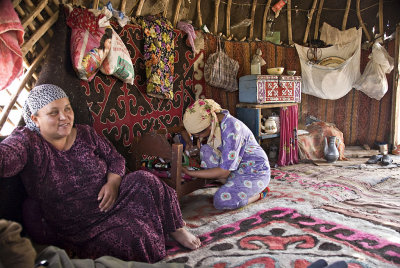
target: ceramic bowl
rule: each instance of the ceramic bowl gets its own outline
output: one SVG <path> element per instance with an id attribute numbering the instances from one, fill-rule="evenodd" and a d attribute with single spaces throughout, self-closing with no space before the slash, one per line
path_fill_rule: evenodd
<path id="1" fill-rule="evenodd" d="M 294 70 L 287 70 L 286 72 L 287 74 L 292 76 L 296 74 L 296 71 Z"/>
<path id="2" fill-rule="evenodd" d="M 269 68 L 267 69 L 267 73 L 270 75 L 281 75 L 283 73 L 284 69 L 284 67 L 276 67 L 274 68 Z"/>

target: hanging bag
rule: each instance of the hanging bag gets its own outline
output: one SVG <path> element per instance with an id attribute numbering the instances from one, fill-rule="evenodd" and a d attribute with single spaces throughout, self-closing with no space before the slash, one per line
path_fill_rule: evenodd
<path id="1" fill-rule="evenodd" d="M 230 92 L 238 90 L 237 73 L 238 73 L 239 63 L 233 59 L 232 59 L 221 49 L 221 45 L 220 38 L 218 38 L 217 48 L 217 52 L 210 55 L 207 60 L 204 69 L 204 74 L 205 80 L 210 86 L 221 88 L 225 90 Z"/>

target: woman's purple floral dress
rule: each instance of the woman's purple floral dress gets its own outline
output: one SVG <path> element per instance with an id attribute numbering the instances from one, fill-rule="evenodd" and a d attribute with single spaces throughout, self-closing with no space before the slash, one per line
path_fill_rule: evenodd
<path id="1" fill-rule="evenodd" d="M 265 152 L 256 140 L 249 128 L 242 122 L 238 119 L 230 115 L 227 110 L 222 110 L 225 115 L 220 125 L 221 131 L 222 146 L 218 147 L 222 156 L 218 156 L 212 148 L 206 144 L 201 146 L 200 154 L 201 158 L 201 168 L 212 168 L 219 167 L 231 171 L 226 183 L 214 194 L 214 206 L 218 209 L 234 209 L 239 208 L 247 204 L 249 198 L 261 192 L 268 186 L 270 179 L 270 168 L 268 158 Z"/>
<path id="2" fill-rule="evenodd" d="M 175 191 L 163 183 L 156 176 L 144 171 L 139 171 L 128 174 L 123 177 L 118 198 L 114 206 L 107 212 L 100 212 L 99 205 L 97 198 L 99 191 L 106 182 L 107 173 L 111 172 L 123 176 L 125 172 L 125 160 L 105 138 L 99 135 L 89 126 L 77 125 L 77 134 L 75 142 L 69 150 L 60 152 L 38 134 L 24 127 L 19 127 L 6 139 L 0 145 L 0 177 L 9 177 L 19 173 L 29 197 L 39 203 L 43 212 L 43 217 L 47 223 L 59 236 L 58 245 L 73 251 L 81 258 L 94 258 L 106 255 L 110 255 L 125 260 L 131 260 L 147 262 L 156 262 L 166 256 L 165 240 L 168 234 L 183 226 L 183 222 Z"/>

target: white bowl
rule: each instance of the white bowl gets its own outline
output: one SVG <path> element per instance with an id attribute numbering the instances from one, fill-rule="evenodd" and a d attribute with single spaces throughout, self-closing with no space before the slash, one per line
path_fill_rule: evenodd
<path id="1" fill-rule="evenodd" d="M 287 74 L 292 76 L 296 74 L 296 71 L 294 70 L 287 70 L 286 72 Z"/>
<path id="2" fill-rule="evenodd" d="M 284 67 L 276 67 L 274 68 L 269 68 L 267 69 L 267 73 L 270 75 L 281 75 L 283 73 L 284 69 Z"/>

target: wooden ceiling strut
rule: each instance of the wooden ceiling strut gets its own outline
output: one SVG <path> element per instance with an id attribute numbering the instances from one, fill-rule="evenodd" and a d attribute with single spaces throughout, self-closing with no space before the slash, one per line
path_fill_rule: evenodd
<path id="1" fill-rule="evenodd" d="M 183 0 L 178 0 L 178 1 L 175 11 L 173 22 L 173 26 L 176 27 L 177 24 L 179 19 L 180 11 L 182 3 Z"/>
<path id="2" fill-rule="evenodd" d="M 291 47 L 293 44 L 292 30 L 291 13 L 291 0 L 287 0 L 287 15 L 288 37 L 288 42 Z"/>
<path id="3" fill-rule="evenodd" d="M 305 32 L 303 40 L 303 44 L 306 44 L 307 42 L 309 32 L 313 15 L 315 11 L 315 10 L 318 0 L 314 0 L 313 3 L 312 7 L 308 14 L 308 21 L 307 23 Z"/>
<path id="4" fill-rule="evenodd" d="M 232 0 L 228 0 L 226 14 L 226 36 L 229 37 L 230 35 L 230 22 L 231 12 Z"/>
<path id="5" fill-rule="evenodd" d="M 120 7 L 120 11 L 124 13 L 125 13 L 126 9 L 125 11 L 126 7 L 126 1 L 128 0 L 121 0 Z"/>
<path id="6" fill-rule="evenodd" d="M 266 38 L 266 33 L 267 29 L 266 31 L 268 13 L 270 8 L 271 2 L 273 0 L 267 0 L 267 1 L 264 11 L 262 22 L 262 40 L 265 40 Z"/>
<path id="7" fill-rule="evenodd" d="M 47 4 L 48 2 L 48 0 L 42 0 L 37 6 L 22 22 L 23 29 L 24 28 L 25 28 L 37 17 Z"/>
<path id="8" fill-rule="evenodd" d="M 166 19 L 167 18 L 168 10 L 168 8 L 169 0 L 165 0 L 165 5 L 163 13 L 163 15 Z"/>
<path id="9" fill-rule="evenodd" d="M 138 7 L 136 13 L 136 17 L 140 16 L 144 3 L 144 0 L 140 0 L 139 5 L 138 3 Z"/>
<path id="10" fill-rule="evenodd" d="M 44 23 L 31 37 L 28 41 L 23 44 L 21 49 L 22 55 L 23 56 L 25 56 L 27 53 L 34 45 L 50 28 L 57 20 L 58 19 L 59 11 L 57 11 L 53 16 L 49 18 L 49 20 Z"/>
<path id="11" fill-rule="evenodd" d="M 346 30 L 347 21 L 350 8 L 351 2 L 351 0 L 347 0 L 345 11 L 342 23 L 342 31 Z"/>
<path id="12" fill-rule="evenodd" d="M 314 30 L 314 39 L 318 39 L 318 35 L 320 22 L 320 19 L 323 7 L 324 1 L 325 0 L 320 0 L 319 6 L 317 14 L 316 19 Z"/>
<path id="13" fill-rule="evenodd" d="M 257 4 L 257 0 L 253 0 L 251 12 L 251 22 L 249 35 L 249 39 L 252 40 L 253 40 L 254 30 L 254 21 L 256 8 Z"/>
<path id="14" fill-rule="evenodd" d="M 360 0 L 356 0 L 356 11 L 360 26 L 362 27 L 363 31 L 366 36 L 367 39 L 370 43 L 371 39 L 370 35 L 364 23 L 363 22 L 361 15 L 360 8 Z"/>
<path id="15" fill-rule="evenodd" d="M 197 0 L 197 16 L 198 26 L 200 29 L 203 25 L 202 17 L 201 8 L 201 0 Z"/>
<path id="16" fill-rule="evenodd" d="M 13 0 L 13 2 L 12 3 L 14 8 L 15 8 L 20 4 L 21 0 Z"/>
<path id="17" fill-rule="evenodd" d="M 96 9 L 97 11 L 99 4 L 99 0 L 93 0 L 93 9 Z"/>
<path id="18" fill-rule="evenodd" d="M 214 23 L 213 27 L 214 25 L 213 32 L 215 34 L 217 34 L 218 28 L 218 18 L 219 10 L 220 0 L 215 0 L 214 18 Z"/>
<path id="19" fill-rule="evenodd" d="M 0 120 L 0 130 L 2 129 L 8 117 L 11 110 L 16 102 L 18 97 L 24 88 L 25 88 L 26 84 L 31 77 L 46 53 L 50 45 L 49 43 L 40 53 L 35 59 L 29 69 L 27 73 L 25 74 L 23 79 L 18 89 L 13 96 L 10 101 L 4 109 L 1 115 Z"/>
<path id="20" fill-rule="evenodd" d="M 379 32 L 380 36 L 383 36 L 384 34 L 383 16 L 383 0 L 379 0 L 379 12 L 378 10 L 379 18 Z"/>

